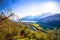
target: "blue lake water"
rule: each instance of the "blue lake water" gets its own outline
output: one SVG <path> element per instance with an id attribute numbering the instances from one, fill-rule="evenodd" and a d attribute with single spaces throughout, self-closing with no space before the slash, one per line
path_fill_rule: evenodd
<path id="1" fill-rule="evenodd" d="M 24 21 L 26 20 L 20 22 L 32 22 L 36 23 L 38 21 Z"/>

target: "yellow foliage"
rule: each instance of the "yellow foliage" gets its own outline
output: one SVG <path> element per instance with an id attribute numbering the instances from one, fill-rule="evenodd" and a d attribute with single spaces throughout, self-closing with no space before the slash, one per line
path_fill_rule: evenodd
<path id="1" fill-rule="evenodd" d="M 38 25 L 40 24 L 33 23 L 35 24 L 30 24 L 34 27 L 35 27 L 40 30 L 45 30 L 40 26 Z"/>
<path id="2" fill-rule="evenodd" d="M 36 27 L 37 29 L 40 29 L 36 31 L 34 31 L 30 29 L 27 26 L 21 23 L 20 24 L 11 21 L 11 20 L 7 19 L 1 22 L 0 22 L 0 40 L 60 40 L 60 30 L 56 30 L 55 28 L 54 30 L 48 30 L 46 31 L 47 33 L 44 33 L 44 32 L 40 31 L 39 30 L 45 30 L 42 28 L 37 24 L 36 23 L 31 24 L 32 25 L 32 27 Z M 23 32 L 21 32 L 23 30 Z M 30 26 L 31 27 L 31 26 Z M 58 34 L 58 35 L 57 35 Z"/>
<path id="3" fill-rule="evenodd" d="M 30 25 L 39 26 L 38 24 L 35 23 L 33 24 Z"/>

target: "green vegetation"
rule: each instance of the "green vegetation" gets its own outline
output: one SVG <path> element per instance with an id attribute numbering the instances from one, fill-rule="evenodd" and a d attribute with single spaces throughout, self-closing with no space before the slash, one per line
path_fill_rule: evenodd
<path id="1" fill-rule="evenodd" d="M 6 19 L 0 22 L 0 40 L 60 40 L 60 29 L 53 28 L 55 29 L 53 30 L 45 29 L 47 30 L 45 30 L 39 26 L 40 25 L 33 23 L 35 24 L 26 24 L 26 25 L 23 23 L 17 23 L 13 22 L 9 19 Z M 33 27 L 36 31 L 31 30 L 30 27 Z"/>

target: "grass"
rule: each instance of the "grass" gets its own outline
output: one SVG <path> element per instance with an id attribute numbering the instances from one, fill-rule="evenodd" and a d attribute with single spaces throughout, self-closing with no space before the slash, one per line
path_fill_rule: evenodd
<path id="1" fill-rule="evenodd" d="M 47 30 L 45 30 L 42 28 L 37 24 L 33 23 L 34 24 L 31 24 L 27 25 L 29 24 L 26 25 L 22 23 L 17 23 L 13 22 L 9 19 L 6 19 L 1 22 L 0 23 L 0 40 L 60 40 L 60 29 L 53 28 L 55 29 L 53 30 L 45 29 Z M 30 29 L 30 27 L 34 27 L 38 29 L 39 30 L 34 31 Z M 43 31 L 47 31 L 45 32 L 47 33 L 43 32 Z M 44 30 L 42 31 L 40 30 Z"/>

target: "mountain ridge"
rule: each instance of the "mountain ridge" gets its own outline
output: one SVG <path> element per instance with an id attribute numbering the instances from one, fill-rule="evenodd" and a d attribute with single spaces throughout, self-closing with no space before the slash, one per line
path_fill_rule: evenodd
<path id="1" fill-rule="evenodd" d="M 43 19 L 40 19 L 37 23 L 42 26 L 44 26 L 45 24 L 46 28 L 54 28 L 55 27 L 60 28 L 60 24 L 59 26 L 60 22 L 60 14 L 54 14 L 56 15 L 52 15 L 47 17 Z"/>
<path id="2" fill-rule="evenodd" d="M 42 13 L 44 14 L 33 16 L 26 16 L 21 19 L 21 20 L 30 21 L 37 21 L 41 19 L 45 18 L 49 16 L 54 15 L 54 13 Z M 58 12 L 57 14 L 59 14 Z"/>

